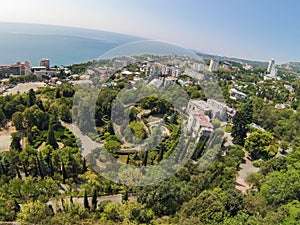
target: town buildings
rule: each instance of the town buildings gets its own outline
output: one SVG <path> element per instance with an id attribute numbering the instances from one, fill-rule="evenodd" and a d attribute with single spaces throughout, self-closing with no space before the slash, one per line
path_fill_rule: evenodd
<path id="1" fill-rule="evenodd" d="M 213 72 L 218 71 L 219 65 L 219 60 L 215 59 L 211 59 L 210 66 L 209 67 L 209 71 Z"/>
<path id="2" fill-rule="evenodd" d="M 248 71 L 251 70 L 255 69 L 254 68 L 253 65 L 252 65 L 245 63 L 247 64 L 243 66 L 244 69 Z"/>
<path id="3" fill-rule="evenodd" d="M 166 77 L 168 76 L 177 77 L 177 78 L 181 76 L 181 71 L 180 69 L 173 66 L 171 66 L 163 65 L 161 69 L 161 74 L 162 76 L 166 76 Z"/>
<path id="4" fill-rule="evenodd" d="M 193 66 L 193 70 L 198 72 L 202 72 L 204 69 L 205 68 L 204 64 L 196 63 L 194 63 Z"/>
<path id="5" fill-rule="evenodd" d="M 29 62 L 25 61 L 26 62 L 18 62 L 14 64 L 6 66 L 0 66 L 0 76 L 18 75 L 25 75 L 30 73 L 30 66 Z"/>

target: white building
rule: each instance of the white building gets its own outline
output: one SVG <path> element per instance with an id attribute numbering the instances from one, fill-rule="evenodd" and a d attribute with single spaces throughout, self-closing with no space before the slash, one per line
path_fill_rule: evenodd
<path id="1" fill-rule="evenodd" d="M 44 58 L 40 60 L 40 66 L 42 67 L 46 67 L 46 70 L 49 70 L 50 68 L 50 60 L 45 58 Z"/>
<path id="2" fill-rule="evenodd" d="M 160 76 L 162 73 L 163 65 L 159 63 L 153 62 L 155 61 L 149 61 L 146 68 L 146 75 L 151 76 Z"/>
<path id="3" fill-rule="evenodd" d="M 271 74 L 272 69 L 275 67 L 275 60 L 273 59 L 269 61 L 267 72 L 269 74 Z"/>
<path id="4" fill-rule="evenodd" d="M 250 128 L 257 130 L 261 130 L 263 132 L 267 131 L 262 127 L 254 123 L 251 123 L 250 126 Z"/>
<path id="5" fill-rule="evenodd" d="M 202 111 L 203 113 L 211 118 L 212 118 L 213 115 L 212 110 L 206 102 L 202 100 L 190 100 L 186 110 L 187 113 L 190 114 L 195 111 Z"/>
<path id="6" fill-rule="evenodd" d="M 168 77 L 169 76 L 177 77 L 177 78 L 181 76 L 181 70 L 178 68 L 171 66 L 173 67 L 165 66 L 165 65 L 161 67 L 161 75 L 164 76 Z"/>
<path id="7" fill-rule="evenodd" d="M 203 71 L 205 67 L 203 64 L 198 63 L 194 63 L 193 66 L 193 70 L 199 72 Z"/>
<path id="8" fill-rule="evenodd" d="M 165 64 L 162 68 L 162 72 L 161 70 L 163 76 L 170 76 L 171 74 L 171 68 L 169 66 L 165 66 Z"/>
<path id="9" fill-rule="evenodd" d="M 181 70 L 177 68 L 173 68 L 172 72 L 172 76 L 178 78 L 181 76 Z"/>
<path id="10" fill-rule="evenodd" d="M 269 62 L 268 66 L 267 73 L 264 78 L 264 80 L 273 80 L 273 79 L 277 80 L 281 79 L 278 77 L 278 71 L 276 67 L 275 66 L 275 60 L 273 59 Z"/>
<path id="11" fill-rule="evenodd" d="M 236 113 L 237 112 L 233 109 L 229 107 L 224 103 L 213 99 L 208 99 L 207 102 L 200 100 L 190 100 L 186 110 L 187 114 L 191 114 L 196 111 L 201 111 L 210 118 L 215 118 L 220 120 L 221 121 L 228 121 L 230 122 Z"/>
<path id="12" fill-rule="evenodd" d="M 294 89 L 291 85 L 286 85 L 288 84 L 284 85 L 284 86 L 286 89 L 287 90 L 291 93 L 294 93 L 295 90 Z"/>
<path id="13" fill-rule="evenodd" d="M 123 68 L 127 66 L 129 64 L 127 60 L 117 59 L 115 61 L 114 59 L 113 66 L 113 67 L 118 69 Z"/>
<path id="14" fill-rule="evenodd" d="M 212 110 L 213 118 L 216 118 L 222 121 L 226 121 L 227 119 L 227 105 L 224 103 L 217 101 L 213 99 L 208 99 L 207 102 L 208 105 L 211 110 Z"/>
<path id="15" fill-rule="evenodd" d="M 238 89 L 232 88 L 231 88 L 229 92 L 230 96 L 231 99 L 235 100 L 242 99 L 246 99 L 248 96 L 244 93 L 240 91 L 236 90 Z"/>
<path id="16" fill-rule="evenodd" d="M 210 121 L 210 118 L 201 111 L 199 110 L 190 112 L 187 127 L 187 129 L 198 142 L 200 138 L 204 136 L 208 136 L 212 133 L 214 132 L 214 128 Z"/>
<path id="17" fill-rule="evenodd" d="M 57 71 L 55 70 L 38 70 L 40 71 L 35 71 L 34 73 L 36 76 L 41 78 L 43 76 L 49 77 L 53 77 L 57 76 Z"/>
<path id="18" fill-rule="evenodd" d="M 251 70 L 255 69 L 254 68 L 253 65 L 247 64 L 246 62 L 246 64 L 243 68 L 248 71 Z"/>
<path id="19" fill-rule="evenodd" d="M 202 111 L 203 113 L 211 118 L 215 118 L 220 120 L 222 121 L 226 121 L 228 117 L 228 114 L 231 114 L 235 113 L 230 110 L 230 112 L 228 112 L 228 108 L 226 104 L 213 99 L 208 99 L 207 102 L 206 102 L 202 100 L 190 100 L 186 111 L 189 115 L 190 114 L 195 111 Z"/>
<path id="20" fill-rule="evenodd" d="M 76 81 L 70 81 L 70 83 L 74 84 L 72 85 L 77 85 L 87 87 L 92 87 L 93 86 L 93 82 L 90 80 L 78 80 Z"/>
<path id="21" fill-rule="evenodd" d="M 218 71 L 219 65 L 219 60 L 215 59 L 211 59 L 210 66 L 209 67 L 209 71 L 214 72 L 214 71 Z"/>
<path id="22" fill-rule="evenodd" d="M 127 71 L 122 71 L 121 74 L 122 77 L 125 78 L 133 74 L 132 73 L 132 72 L 125 70 Z"/>

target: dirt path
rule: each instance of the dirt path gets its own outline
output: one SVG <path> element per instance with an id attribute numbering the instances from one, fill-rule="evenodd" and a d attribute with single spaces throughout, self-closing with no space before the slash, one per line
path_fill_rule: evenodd
<path id="1" fill-rule="evenodd" d="M 236 181 L 236 189 L 240 190 L 242 193 L 246 194 L 247 190 L 251 189 L 250 188 L 249 184 L 247 184 L 246 180 L 251 174 L 256 173 L 259 171 L 259 168 L 253 166 L 253 163 L 250 157 L 248 152 L 245 151 L 245 155 L 244 162 L 246 163 L 242 163 L 240 166 L 240 170 Z"/>
<path id="2" fill-rule="evenodd" d="M 11 136 L 12 134 L 17 132 L 16 128 L 13 126 L 11 121 L 7 123 L 7 129 L 3 128 L 0 128 L 0 152 L 9 151 L 11 140 Z"/>
<path id="3" fill-rule="evenodd" d="M 144 128 L 148 135 L 151 133 L 149 132 L 151 132 L 142 119 L 142 115 L 147 114 L 151 112 L 151 110 L 143 110 L 138 114 L 137 115 L 137 121 L 143 124 Z"/>
<path id="4" fill-rule="evenodd" d="M 246 163 L 242 163 L 240 166 L 240 169 L 239 174 L 236 181 L 236 188 L 244 193 L 246 193 L 250 188 L 249 184 L 246 183 L 247 178 L 252 174 L 259 172 L 259 168 L 253 166 L 253 162 L 250 157 L 248 152 L 245 151 L 245 155 L 244 162 Z M 287 150 L 286 154 L 282 154 L 279 150 L 276 156 L 276 158 L 279 157 L 284 157 L 288 155 L 288 154 L 292 152 L 292 150 L 291 148 Z"/>
<path id="5" fill-rule="evenodd" d="M 83 134 L 79 128 L 73 124 L 69 124 L 67 123 L 61 122 L 64 127 L 66 127 L 73 132 L 74 135 L 81 140 L 82 148 L 81 146 L 82 154 L 85 157 L 91 153 L 91 151 L 97 148 L 102 148 L 103 146 L 103 144 L 98 143 L 90 139 L 87 135 Z"/>

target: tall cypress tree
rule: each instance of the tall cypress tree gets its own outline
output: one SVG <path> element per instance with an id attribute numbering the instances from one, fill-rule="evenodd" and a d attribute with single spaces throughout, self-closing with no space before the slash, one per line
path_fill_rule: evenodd
<path id="1" fill-rule="evenodd" d="M 147 150 L 144 154 L 142 165 L 146 167 L 147 166 L 148 156 L 148 152 Z"/>
<path id="2" fill-rule="evenodd" d="M 130 154 L 128 154 L 126 164 L 129 164 L 130 160 Z"/>
<path id="3" fill-rule="evenodd" d="M 234 117 L 233 118 L 233 125 L 232 132 L 231 136 L 233 137 L 233 143 L 236 144 L 243 146 L 244 146 L 245 140 L 245 139 L 247 136 L 247 127 L 246 129 L 247 122 L 245 117 L 246 117 L 245 113 L 242 111 L 238 111 Z"/>
<path id="4" fill-rule="evenodd" d="M 16 215 L 20 212 L 21 208 L 19 204 L 15 198 L 14 200 L 14 207 L 15 215 Z"/>
<path id="5" fill-rule="evenodd" d="M 39 163 L 41 171 L 44 177 L 45 176 L 51 174 L 50 168 L 49 166 L 43 157 L 41 152 L 39 152 Z"/>
<path id="6" fill-rule="evenodd" d="M 62 161 L 62 172 L 63 180 L 63 184 L 67 183 L 66 182 L 66 172 L 64 163 Z"/>
<path id="7" fill-rule="evenodd" d="M 2 171 L 4 175 L 8 175 L 8 171 L 6 162 L 5 161 L 4 159 L 3 162 L 2 160 L 0 165 L 1 167 L 1 171 Z"/>
<path id="8" fill-rule="evenodd" d="M 40 158 L 37 156 L 36 157 L 37 164 L 39 175 L 40 175 L 43 180 L 44 178 L 44 173 L 42 167 Z"/>
<path id="9" fill-rule="evenodd" d="M 30 89 L 28 95 L 27 106 L 30 107 L 34 105 L 35 105 L 36 101 L 36 97 L 35 92 L 33 89 Z"/>
<path id="10" fill-rule="evenodd" d="M 159 149 L 159 153 L 158 162 L 162 161 L 163 160 L 164 152 L 164 146 L 162 145 L 160 145 L 156 148 Z"/>
<path id="11" fill-rule="evenodd" d="M 36 101 L 37 106 L 43 111 L 45 111 L 44 104 L 43 106 L 43 101 L 40 99 Z"/>
<path id="12" fill-rule="evenodd" d="M 83 160 L 82 173 L 85 173 L 87 170 L 86 159 L 84 158 Z"/>
<path id="13" fill-rule="evenodd" d="M 253 121 L 253 104 L 252 99 L 248 100 L 243 106 L 241 112 L 242 110 L 245 114 L 245 119 L 247 124 L 251 124 Z"/>
<path id="14" fill-rule="evenodd" d="M 87 193 L 85 190 L 84 199 L 84 206 L 87 210 L 91 210 L 90 209 L 88 198 Z"/>
<path id="15" fill-rule="evenodd" d="M 33 135 L 30 128 L 27 128 L 26 135 L 27 133 L 27 140 L 30 145 L 33 145 L 34 139 Z"/>
<path id="16" fill-rule="evenodd" d="M 97 201 L 98 203 L 97 197 L 98 199 L 98 194 L 96 188 L 95 188 L 93 192 L 92 201 L 92 210 L 95 211 L 96 211 L 97 207 Z"/>
<path id="17" fill-rule="evenodd" d="M 56 91 L 56 96 L 57 100 L 59 98 L 61 98 L 60 90 L 58 88 Z"/>
<path id="18" fill-rule="evenodd" d="M 54 149 L 58 149 L 59 147 L 55 137 L 53 126 L 53 124 L 51 123 L 49 123 L 49 126 L 47 140 L 47 144 L 53 147 Z"/>
<path id="19" fill-rule="evenodd" d="M 173 113 L 170 119 L 170 123 L 173 124 L 177 124 L 177 120 L 178 116 L 177 118 L 177 113 Z"/>
<path id="20" fill-rule="evenodd" d="M 22 178 L 20 171 L 18 167 L 18 165 L 16 165 L 16 172 L 19 179 L 23 179 Z"/>
<path id="21" fill-rule="evenodd" d="M 49 172 L 52 178 L 54 175 L 54 169 L 51 157 L 50 155 L 46 161 L 47 164 L 49 169 Z"/>

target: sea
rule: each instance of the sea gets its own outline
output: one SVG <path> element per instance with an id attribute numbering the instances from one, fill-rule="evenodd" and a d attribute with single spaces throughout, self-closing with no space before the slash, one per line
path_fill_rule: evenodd
<path id="1" fill-rule="evenodd" d="M 0 23 L 0 65 L 9 65 L 19 61 L 29 61 L 32 66 L 38 66 L 41 58 L 46 58 L 50 59 L 51 65 L 71 65 L 71 64 L 84 62 L 90 60 L 97 59 L 106 52 L 117 47 L 125 44 L 144 40 L 143 38 L 122 34 L 103 31 L 70 27 L 55 26 L 49 25 L 28 24 L 14 23 Z"/>
<path id="2" fill-rule="evenodd" d="M 91 60 L 96 60 L 100 58 L 104 55 L 108 57 L 128 55 L 147 54 L 169 54 L 173 53 L 183 55 L 195 56 L 194 54 L 180 46 L 165 42 L 147 39 L 139 37 L 123 34 L 104 31 L 71 27 L 35 24 L 11 23 L 0 23 L 0 65 L 9 65 L 19 61 L 29 61 L 32 66 L 38 66 L 41 58 L 49 58 L 52 66 L 71 65 L 77 63 L 85 62 Z"/>

